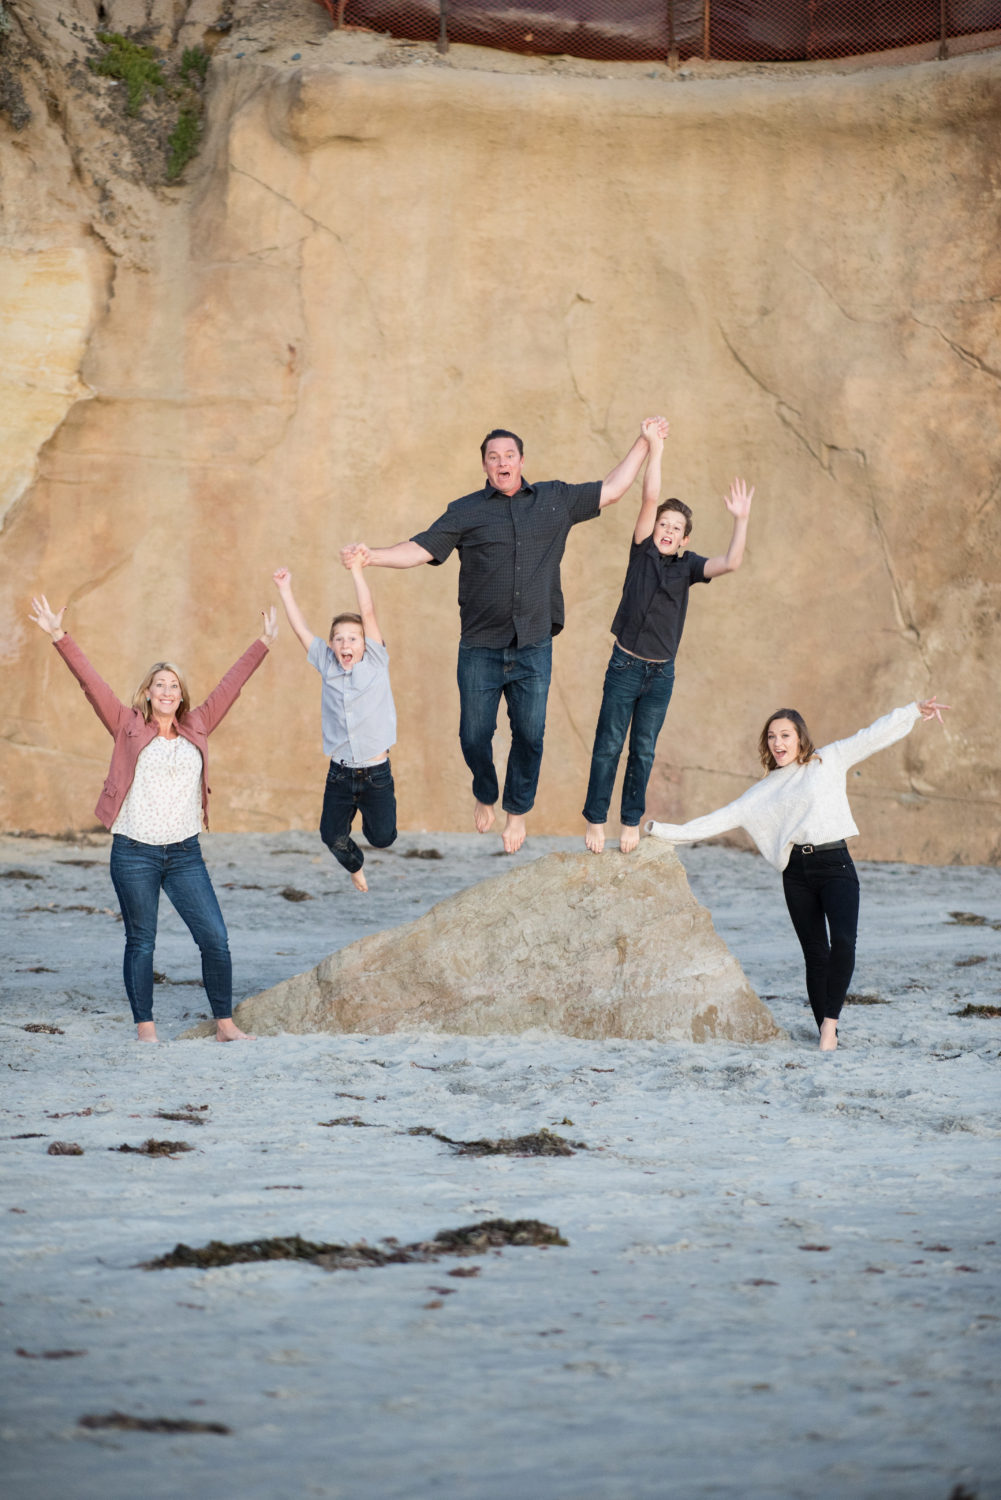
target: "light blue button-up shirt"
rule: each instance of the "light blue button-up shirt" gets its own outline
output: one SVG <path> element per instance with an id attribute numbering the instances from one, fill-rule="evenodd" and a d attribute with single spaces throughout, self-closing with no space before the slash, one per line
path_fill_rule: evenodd
<path id="1" fill-rule="evenodd" d="M 348 672 L 342 668 L 329 644 L 319 637 L 314 637 L 307 658 L 322 676 L 321 716 L 324 753 L 332 759 L 353 766 L 363 765 L 385 754 L 396 741 L 396 716 L 389 676 L 389 654 L 386 646 L 367 639 L 364 656 Z"/>

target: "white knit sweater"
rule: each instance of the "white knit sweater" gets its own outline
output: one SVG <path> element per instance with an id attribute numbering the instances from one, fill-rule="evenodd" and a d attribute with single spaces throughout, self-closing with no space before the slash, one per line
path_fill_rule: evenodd
<path id="1" fill-rule="evenodd" d="M 776 768 L 732 803 L 683 825 L 647 822 L 645 831 L 674 844 L 701 840 L 741 827 L 751 836 L 766 859 L 780 871 L 786 867 L 793 844 L 823 844 L 858 835 L 846 794 L 846 774 L 851 767 L 906 736 L 920 716 L 916 702 L 895 710 L 849 738 L 823 746 L 811 762 Z"/>

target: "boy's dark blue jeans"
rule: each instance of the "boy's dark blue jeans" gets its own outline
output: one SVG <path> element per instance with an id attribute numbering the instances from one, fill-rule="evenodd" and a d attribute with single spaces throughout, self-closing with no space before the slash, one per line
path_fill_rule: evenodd
<path id="1" fill-rule="evenodd" d="M 356 812 L 361 811 L 363 835 L 371 846 L 379 848 L 389 847 L 397 838 L 395 789 L 389 759 L 373 766 L 352 768 L 331 760 L 327 776 L 320 825 L 321 839 L 339 863 L 351 874 L 360 870 L 364 862 L 363 853 L 349 834 Z"/>
<path id="2" fill-rule="evenodd" d="M 497 800 L 499 791 L 492 746 L 501 695 L 505 698 L 512 733 L 502 801 L 504 812 L 523 816 L 533 808 L 541 765 L 552 660 L 552 638 L 531 646 L 500 648 L 459 645 L 457 675 L 460 699 L 460 744 L 473 778 L 472 788 L 475 801 L 492 806 Z"/>
<path id="3" fill-rule="evenodd" d="M 161 888 L 165 892 L 200 948 L 203 982 L 214 1018 L 223 1019 L 232 1015 L 232 968 L 226 927 L 200 849 L 198 835 L 167 845 L 150 845 L 116 834 L 112 842 L 110 873 L 122 913 L 126 938 L 123 975 L 126 990 L 136 1024 L 153 1020 L 153 959 Z"/>
<path id="4" fill-rule="evenodd" d="M 593 748 L 589 782 L 583 816 L 591 824 L 605 824 L 619 761 L 628 731 L 629 747 L 621 801 L 621 823 L 628 827 L 638 826 L 643 817 L 647 787 L 653 764 L 657 739 L 671 699 L 674 683 L 674 661 L 652 662 L 628 654 L 615 643 L 605 676 L 603 695 Z"/>

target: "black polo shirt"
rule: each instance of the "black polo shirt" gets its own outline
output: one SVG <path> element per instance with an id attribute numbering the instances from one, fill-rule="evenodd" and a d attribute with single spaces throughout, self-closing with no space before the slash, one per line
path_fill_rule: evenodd
<path id="1" fill-rule="evenodd" d="M 677 652 L 685 622 L 690 586 L 696 583 L 712 581 L 704 576 L 705 557 L 686 551 L 683 555 L 662 556 L 650 537 L 639 543 L 633 542 L 619 606 L 611 628 L 619 643 L 625 650 L 646 659 L 662 661 L 673 660 Z"/>
<path id="2" fill-rule="evenodd" d="M 489 486 L 453 501 L 441 517 L 412 539 L 431 553 L 434 566 L 443 563 L 457 547 L 460 559 L 458 600 L 460 609 L 461 639 L 467 645 L 499 648 L 537 644 L 562 631 L 565 615 L 559 567 L 571 527 L 599 515 L 602 481 L 574 485 L 555 480 L 531 484 L 524 481 L 518 493 L 510 498 Z"/>

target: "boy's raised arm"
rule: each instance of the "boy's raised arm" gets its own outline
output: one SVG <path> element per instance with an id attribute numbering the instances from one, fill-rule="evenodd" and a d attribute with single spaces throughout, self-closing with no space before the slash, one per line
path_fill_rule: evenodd
<path id="1" fill-rule="evenodd" d="M 312 645 L 314 634 L 309 628 L 293 595 L 290 571 L 282 566 L 273 573 L 273 581 L 278 589 L 290 626 L 308 653 Z"/>
<path id="2" fill-rule="evenodd" d="M 661 488 L 662 456 L 668 423 L 655 418 L 644 420 L 641 430 L 649 445 L 649 454 L 643 480 L 641 505 L 634 531 L 634 542 L 640 543 L 652 535 Z"/>
<path id="3" fill-rule="evenodd" d="M 378 625 L 371 592 L 364 574 L 365 563 L 361 548 L 355 552 L 350 567 L 355 589 L 359 612 L 362 618 L 363 629 L 366 640 L 381 645 L 385 644 Z"/>
<path id="4" fill-rule="evenodd" d="M 748 491 L 745 481 L 737 477 L 731 484 L 729 495 L 723 500 L 734 519 L 733 529 L 729 546 L 725 554 L 707 559 L 704 569 L 705 578 L 712 578 L 736 571 L 742 563 L 746 539 L 750 507 L 754 492 L 754 486 Z"/>

